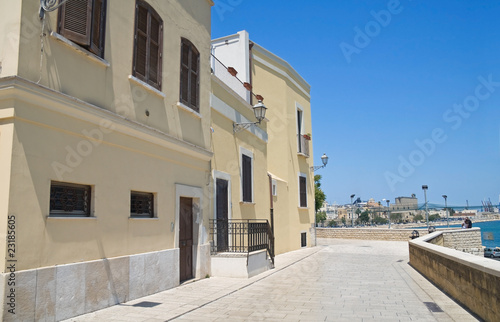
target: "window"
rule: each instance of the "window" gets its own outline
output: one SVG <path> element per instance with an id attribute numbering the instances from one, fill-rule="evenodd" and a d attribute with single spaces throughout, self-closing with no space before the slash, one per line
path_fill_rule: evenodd
<path id="1" fill-rule="evenodd" d="M 299 178 L 299 199 L 300 199 L 299 203 L 300 207 L 306 208 L 307 206 L 307 187 L 306 183 L 307 181 L 306 176 L 300 175 Z"/>
<path id="2" fill-rule="evenodd" d="M 307 234 L 306 232 L 302 232 L 301 235 L 301 247 L 306 247 L 307 245 Z"/>
<path id="3" fill-rule="evenodd" d="M 104 43 L 106 12 L 106 0 L 72 0 L 67 2 L 60 7 L 59 14 L 58 32 L 63 36 L 93 53 L 102 58 L 104 57 Z"/>
<path id="4" fill-rule="evenodd" d="M 131 191 L 130 215 L 132 217 L 145 217 L 149 218 L 154 217 L 154 194 L 152 193 L 141 192 L 137 192 Z"/>
<path id="5" fill-rule="evenodd" d="M 134 46 L 133 75 L 134 76 L 157 89 L 161 90 L 162 68 L 162 49 L 163 27 L 163 22 L 160 17 L 150 5 L 143 1 L 136 1 L 136 8 Z"/>
<path id="6" fill-rule="evenodd" d="M 272 196 L 277 196 L 277 181 L 274 179 L 272 179 Z"/>
<path id="7" fill-rule="evenodd" d="M 180 102 L 197 112 L 199 112 L 199 62 L 200 56 L 198 51 L 194 45 L 189 40 L 182 38 L 181 49 L 181 64 L 180 87 Z"/>
<path id="8" fill-rule="evenodd" d="M 241 199 L 245 202 L 252 202 L 252 158 L 246 155 L 242 155 L 242 179 L 243 199 Z"/>
<path id="9" fill-rule="evenodd" d="M 50 200 L 50 216 L 67 216 L 90 217 L 91 187 L 87 185 L 82 185 L 67 183 L 51 181 Z"/>

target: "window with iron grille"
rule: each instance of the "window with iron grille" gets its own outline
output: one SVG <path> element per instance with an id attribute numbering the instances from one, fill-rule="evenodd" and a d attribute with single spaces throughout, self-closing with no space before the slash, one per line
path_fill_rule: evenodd
<path id="1" fill-rule="evenodd" d="M 83 185 L 51 181 L 50 200 L 50 216 L 65 216 L 86 217 L 90 217 L 91 193 L 91 187 L 87 185 Z"/>
<path id="2" fill-rule="evenodd" d="M 133 191 L 131 192 L 130 215 L 132 217 L 147 217 L 149 218 L 154 217 L 154 193 L 139 192 Z"/>
<path id="3" fill-rule="evenodd" d="M 247 202 L 252 202 L 252 158 L 244 154 L 242 154 L 242 201 Z"/>
<path id="4" fill-rule="evenodd" d="M 300 203 L 300 207 L 307 207 L 307 180 L 305 176 L 299 176 L 299 189 Z"/>
<path id="5" fill-rule="evenodd" d="M 197 112 L 199 112 L 199 65 L 200 55 L 196 47 L 188 40 L 182 37 L 181 44 L 181 64 L 180 87 L 180 102 Z"/>
<path id="6" fill-rule="evenodd" d="M 71 0 L 62 5 L 59 10 L 58 25 L 58 31 L 61 35 L 79 45 L 98 56 L 104 58 L 104 42 L 107 0 Z"/>
<path id="7" fill-rule="evenodd" d="M 162 70 L 162 49 L 163 27 L 163 21 L 154 9 L 147 3 L 141 0 L 137 0 L 136 5 L 135 30 L 134 37 L 134 48 L 133 71 L 134 76 L 157 89 L 161 90 Z"/>

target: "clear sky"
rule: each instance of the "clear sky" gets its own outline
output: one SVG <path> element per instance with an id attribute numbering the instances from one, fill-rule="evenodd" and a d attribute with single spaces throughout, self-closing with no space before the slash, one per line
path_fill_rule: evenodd
<path id="1" fill-rule="evenodd" d="M 212 39 L 247 30 L 252 40 L 289 62 L 311 86 L 314 162 L 319 165 L 321 154 L 326 153 L 330 159 L 327 167 L 316 172 L 322 175 L 322 186 L 328 202 L 349 203 L 351 193 L 364 200 L 390 198 L 414 194 L 423 202 L 422 184 L 428 185 L 427 197 L 430 203 L 444 204 L 443 194 L 448 195 L 448 205 L 464 206 L 467 199 L 470 205 L 480 205 L 483 199 L 491 198 L 492 203 L 498 204 L 500 191 L 500 1 L 496 0 L 420 0 L 315 0 L 311 1 L 216 0 L 212 12 Z"/>

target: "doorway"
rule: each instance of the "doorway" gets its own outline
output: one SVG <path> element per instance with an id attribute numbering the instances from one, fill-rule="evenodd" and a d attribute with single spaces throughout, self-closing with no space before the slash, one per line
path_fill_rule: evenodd
<path id="1" fill-rule="evenodd" d="M 180 276 L 180 282 L 193 278 L 193 198 L 180 197 L 179 218 L 179 238 L 180 260 L 179 266 Z"/>
<path id="2" fill-rule="evenodd" d="M 217 252 L 223 252 L 228 251 L 229 247 L 229 239 L 228 232 L 229 228 L 228 217 L 228 182 L 227 180 L 216 178 L 216 208 L 217 246 Z"/>

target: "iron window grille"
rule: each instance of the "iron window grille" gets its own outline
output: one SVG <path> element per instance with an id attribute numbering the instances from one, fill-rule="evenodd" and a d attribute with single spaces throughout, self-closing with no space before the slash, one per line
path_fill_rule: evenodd
<path id="1" fill-rule="evenodd" d="M 145 217 L 150 218 L 154 217 L 154 193 L 139 192 L 131 191 L 130 215 L 132 217 Z"/>
<path id="2" fill-rule="evenodd" d="M 91 193 L 91 187 L 87 185 L 81 185 L 54 181 L 51 183 L 50 198 L 50 216 L 65 216 L 86 217 L 90 217 Z"/>

